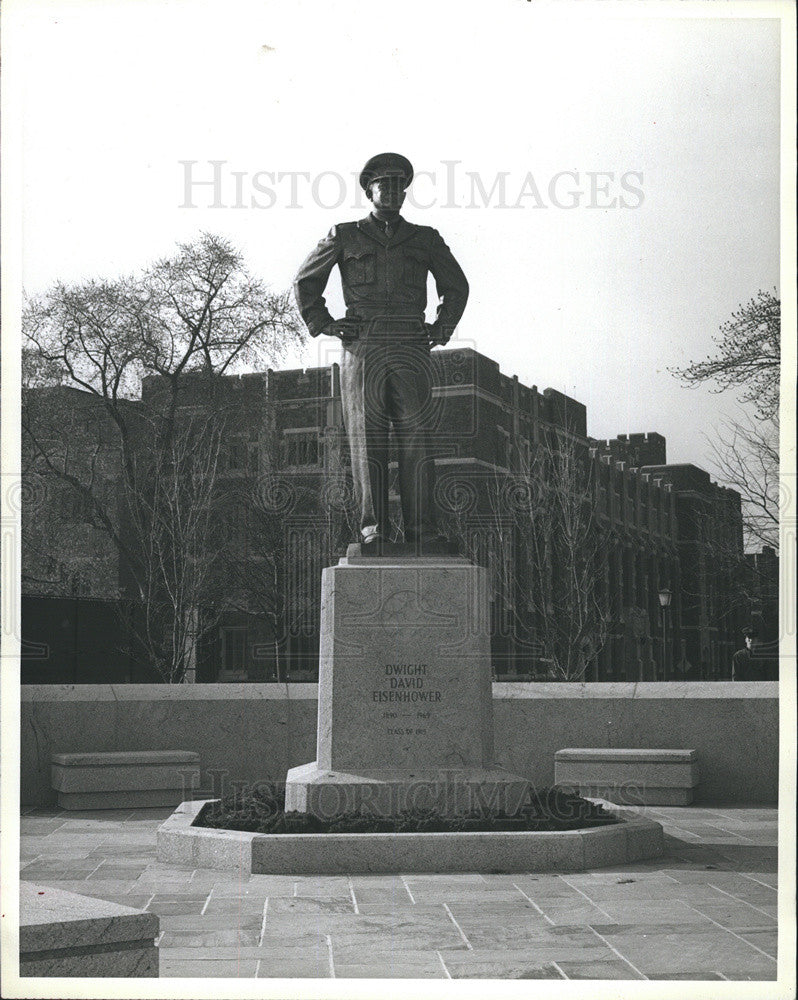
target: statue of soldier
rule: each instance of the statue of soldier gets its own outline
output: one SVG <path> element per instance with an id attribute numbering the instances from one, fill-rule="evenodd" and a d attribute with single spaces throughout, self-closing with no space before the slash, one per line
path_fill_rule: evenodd
<path id="1" fill-rule="evenodd" d="M 299 309 L 311 335 L 334 335 L 342 341 L 341 392 L 345 426 L 350 446 L 353 479 L 361 516 L 360 529 L 363 546 L 379 550 L 388 533 L 389 429 L 392 424 L 397 448 L 399 487 L 405 540 L 421 551 L 434 549 L 441 540 L 436 527 L 434 504 L 434 461 L 431 452 L 433 366 L 430 356 L 432 346 L 447 344 L 465 308 L 469 290 L 465 275 L 439 233 L 433 228 L 409 223 L 399 214 L 414 173 L 410 161 L 396 153 L 382 153 L 368 160 L 358 180 L 374 206 L 368 218 L 334 226 L 303 263 L 293 284 Z M 334 265 L 340 268 L 346 311 L 346 317 L 335 321 L 327 309 L 323 293 Z M 428 271 L 432 273 L 440 300 L 433 323 L 425 323 Z"/>

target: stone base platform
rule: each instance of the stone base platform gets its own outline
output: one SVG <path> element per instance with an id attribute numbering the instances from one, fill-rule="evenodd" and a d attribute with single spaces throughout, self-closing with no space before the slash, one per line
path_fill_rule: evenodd
<path id="1" fill-rule="evenodd" d="M 394 816 L 403 811 L 431 809 L 445 816 L 463 815 L 474 810 L 488 809 L 512 814 L 531 799 L 528 780 L 501 769 L 478 768 L 443 770 L 378 769 L 352 774 L 320 768 L 317 761 L 289 769 L 286 779 L 285 810 L 312 814 L 321 819 L 328 819 L 343 813 L 357 812 L 381 816 Z"/>
<path id="2" fill-rule="evenodd" d="M 111 902 L 23 881 L 20 885 L 20 977 L 157 977 L 159 966 L 155 939 L 159 933 L 159 917 L 153 913 L 143 912 Z"/>
<path id="3" fill-rule="evenodd" d="M 466 561 L 459 553 L 457 544 L 441 537 L 430 541 L 424 541 L 395 543 L 382 541 L 369 544 L 353 543 L 348 546 L 345 557 L 340 563 L 349 565 L 364 561 L 368 562 L 375 558 L 382 558 L 389 562 L 410 557 L 457 557 L 462 563 Z"/>
<path id="4" fill-rule="evenodd" d="M 157 831 L 158 861 L 168 864 L 260 874 L 376 874 L 430 872 L 479 872 L 492 873 L 572 871 L 615 865 L 660 856 L 664 850 L 662 825 L 633 813 L 616 812 L 621 822 L 613 825 L 566 832 L 402 833 L 324 834 L 262 834 L 195 827 L 191 824 L 205 802 L 185 802 Z"/>
<path id="5" fill-rule="evenodd" d="M 692 803 L 695 789 L 699 783 L 697 752 L 693 749 L 654 749 L 568 748 L 557 751 L 555 758 L 555 780 L 557 784 L 573 788 L 583 795 L 600 798 L 622 805 L 688 805 Z"/>

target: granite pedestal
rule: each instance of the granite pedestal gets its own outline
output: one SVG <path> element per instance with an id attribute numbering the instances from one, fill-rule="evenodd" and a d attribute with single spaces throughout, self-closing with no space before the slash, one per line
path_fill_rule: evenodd
<path id="1" fill-rule="evenodd" d="M 487 807 L 512 813 L 528 799 L 528 782 L 506 771 L 494 762 L 492 698 L 486 571 L 457 556 L 447 554 L 414 556 L 384 552 L 378 556 L 364 556 L 355 545 L 337 565 L 323 570 L 317 742 L 317 760 L 289 770 L 286 782 L 286 810 L 311 813 L 325 819 L 349 811 L 391 816 L 408 809 L 433 808 L 447 816 Z"/>

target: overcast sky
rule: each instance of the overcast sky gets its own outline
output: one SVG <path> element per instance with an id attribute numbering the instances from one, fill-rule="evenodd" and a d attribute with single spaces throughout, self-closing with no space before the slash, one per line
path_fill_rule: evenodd
<path id="1" fill-rule="evenodd" d="M 188 2 L 67 2 L 30 4 L 15 25 L 24 54 L 24 282 L 27 293 L 39 292 L 56 279 L 75 280 L 137 269 L 204 229 L 227 235 L 243 250 L 250 268 L 276 289 L 287 287 L 305 255 L 332 224 L 366 215 L 354 178 L 367 157 L 384 150 L 402 151 L 420 173 L 404 213 L 409 220 L 438 228 L 467 273 L 473 291 L 457 336 L 527 384 L 560 389 L 588 405 L 588 432 L 597 437 L 655 429 L 668 437 L 669 461 L 705 463 L 709 448 L 702 438 L 732 406 L 733 398 L 680 387 L 666 369 L 705 356 L 721 322 L 759 290 L 779 287 L 779 24 L 765 19 L 617 18 L 593 6 L 540 6 L 517 0 L 391 4 L 261 0 L 256 5 Z M 333 343 L 313 340 L 291 366 L 328 363 Z M 215 159 L 221 186 L 189 186 L 185 180 L 212 180 Z"/>

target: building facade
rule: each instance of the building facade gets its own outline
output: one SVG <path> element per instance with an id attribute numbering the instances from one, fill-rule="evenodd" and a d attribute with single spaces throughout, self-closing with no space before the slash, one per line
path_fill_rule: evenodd
<path id="1" fill-rule="evenodd" d="M 673 648 L 668 650 L 673 662 L 672 677 L 687 679 L 729 679 L 731 675 L 731 656 L 742 645 L 742 630 L 751 614 L 743 584 L 745 565 L 740 494 L 735 491 L 713 483 L 708 473 L 692 464 L 668 465 L 665 460 L 666 441 L 658 434 L 632 435 L 596 443 L 597 451 L 610 462 L 629 464 L 632 476 L 670 489 L 674 502 L 675 528 L 666 565 L 666 576 L 671 575 L 674 596 L 670 608 L 662 614 L 661 632 L 669 627 L 673 629 Z"/>
<path id="2" fill-rule="evenodd" d="M 712 483 L 707 473 L 693 466 L 668 466 L 665 439 L 654 432 L 601 441 L 588 438 L 585 405 L 552 389 L 541 391 L 501 372 L 495 361 L 468 348 L 436 351 L 435 425 L 436 499 L 441 529 L 489 571 L 494 675 L 503 679 L 643 680 L 729 676 L 735 635 L 744 624 L 745 608 L 736 588 L 735 565 L 743 560 L 739 496 Z M 203 414 L 224 413 L 215 477 L 220 531 L 213 574 L 220 587 L 206 610 L 213 622 L 197 643 L 193 678 L 204 681 L 314 680 L 317 671 L 321 568 L 334 562 L 357 533 L 336 364 L 322 368 L 226 376 L 210 386 L 201 376 L 183 376 L 179 404 L 186 417 L 201 423 Z M 26 473 L 47 499 L 27 514 L 23 571 L 30 639 L 47 642 L 42 600 L 133 601 L 137 595 L 119 548 L 78 494 L 68 503 L 63 480 L 30 455 Z M 63 394 L 57 412 L 73 412 L 84 437 L 66 436 L 87 459 L 102 454 L 108 510 L 121 479 L 113 426 L 98 401 L 76 390 L 37 390 Z M 156 405 L 162 381 L 145 378 L 140 399 L 129 403 L 145 414 Z M 70 661 L 71 676 L 79 676 L 77 642 L 58 662 Z M 580 567 L 579 586 L 569 588 L 564 563 Z M 672 594 L 668 609 L 661 609 L 660 592 Z M 398 496 L 392 491 L 395 521 L 400 524 Z M 567 538 L 576 538 L 576 551 L 567 556 Z M 35 664 L 29 664 L 28 679 L 37 677 Z M 115 520 L 124 537 L 125 517 Z M 588 622 L 578 630 L 570 619 Z"/>

